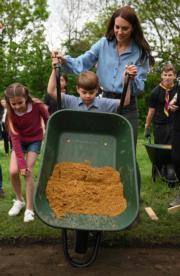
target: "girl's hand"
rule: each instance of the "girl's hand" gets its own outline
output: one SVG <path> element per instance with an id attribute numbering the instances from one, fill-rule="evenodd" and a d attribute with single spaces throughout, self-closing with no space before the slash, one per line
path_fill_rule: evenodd
<path id="1" fill-rule="evenodd" d="M 22 169 L 20 170 L 20 174 L 23 176 L 28 176 L 30 174 L 31 170 L 27 168 L 26 169 Z"/>
<path id="2" fill-rule="evenodd" d="M 134 78 L 137 74 L 137 67 L 134 65 L 126 65 L 125 70 L 125 74 L 128 73 L 129 74 L 131 79 L 135 79 Z"/>
<path id="3" fill-rule="evenodd" d="M 62 64 L 64 64 L 65 63 L 65 59 L 63 55 L 62 54 L 57 51 L 59 50 L 53 50 L 51 54 L 52 62 L 52 66 L 53 66 L 59 63 Z"/>

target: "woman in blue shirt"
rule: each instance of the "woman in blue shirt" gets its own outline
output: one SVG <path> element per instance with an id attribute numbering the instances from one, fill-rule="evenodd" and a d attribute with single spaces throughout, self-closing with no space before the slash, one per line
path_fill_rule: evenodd
<path id="1" fill-rule="evenodd" d="M 122 94 L 124 77 L 126 73 L 129 73 L 131 77 L 130 85 L 131 93 L 131 97 L 130 104 L 123 109 L 123 114 L 130 122 L 133 127 L 135 146 L 137 142 L 138 120 L 136 97 L 144 88 L 144 83 L 147 77 L 150 65 L 154 65 L 154 60 L 151 55 L 151 51 L 148 43 L 144 37 L 142 29 L 138 18 L 134 10 L 130 6 L 125 6 L 115 11 L 110 19 L 105 36 L 98 41 L 86 52 L 78 57 L 74 58 L 68 56 L 64 56 L 56 51 L 51 52 L 54 59 L 54 63 L 60 62 L 66 71 L 78 74 L 91 68 L 96 65 L 97 73 L 101 87 L 103 91 L 103 97 L 120 99 Z"/>
<path id="2" fill-rule="evenodd" d="M 138 125 L 136 101 L 136 97 L 144 88 L 144 83 L 147 77 L 147 74 L 149 70 L 149 65 L 154 65 L 154 60 L 151 54 L 149 45 L 145 39 L 143 33 L 139 20 L 134 10 L 130 6 L 125 6 L 115 11 L 110 20 L 107 28 L 106 35 L 98 41 L 86 52 L 78 57 L 74 58 L 68 56 L 64 56 L 56 51 L 52 51 L 52 57 L 54 57 L 54 63 L 60 61 L 66 71 L 78 74 L 91 68 L 96 65 L 97 73 L 101 87 L 103 91 L 103 97 L 114 98 L 120 98 L 123 90 L 123 81 L 125 73 L 131 74 L 131 101 L 129 106 L 124 109 L 123 115 L 131 122 L 134 131 L 135 145 L 137 140 L 137 129 Z"/>

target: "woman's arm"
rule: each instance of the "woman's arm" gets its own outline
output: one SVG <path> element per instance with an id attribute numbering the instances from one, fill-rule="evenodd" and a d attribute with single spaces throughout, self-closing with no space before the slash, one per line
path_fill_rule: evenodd
<path id="1" fill-rule="evenodd" d="M 145 80 L 146 82 L 147 76 L 147 75 L 150 69 L 149 66 L 149 60 L 147 59 L 144 63 L 143 65 L 139 64 L 136 65 L 137 70 L 137 74 L 134 78 L 132 84 L 133 94 L 138 94 L 144 90 Z"/>
<path id="2" fill-rule="evenodd" d="M 98 62 L 99 52 L 100 49 L 105 39 L 106 38 L 102 38 L 94 44 L 90 49 L 83 54 L 75 58 L 74 58 L 70 56 L 64 56 L 60 53 L 58 51 L 54 51 L 52 52 L 52 56 L 54 59 L 54 63 L 57 63 L 57 61 L 61 63 L 66 71 L 69 72 L 77 74 L 79 74 L 84 71 L 86 71 L 92 68 Z"/>

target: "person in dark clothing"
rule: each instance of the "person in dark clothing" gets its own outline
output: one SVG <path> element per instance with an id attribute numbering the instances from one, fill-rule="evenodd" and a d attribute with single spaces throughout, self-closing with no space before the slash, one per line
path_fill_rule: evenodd
<path id="1" fill-rule="evenodd" d="M 153 122 L 153 126 L 154 142 L 156 144 L 172 144 L 172 138 L 173 118 L 174 114 L 168 110 L 167 96 L 169 102 L 171 101 L 177 92 L 177 86 L 173 84 L 176 77 L 176 74 L 174 66 L 170 64 L 163 65 L 161 72 L 161 82 L 153 89 L 149 99 L 149 107 L 148 114 L 146 118 L 145 129 L 145 138 L 150 134 L 150 130 L 151 122 Z"/>
<path id="2" fill-rule="evenodd" d="M 44 101 L 45 105 L 49 106 L 48 107 L 48 111 L 50 115 L 51 114 L 55 112 L 56 110 L 57 112 L 57 101 L 52 97 L 50 96 L 52 95 L 46 94 Z M 67 93 L 67 90 L 68 78 L 64 73 L 62 76 L 61 74 L 60 80 L 61 92 L 63 93 Z M 52 85 L 51 78 L 55 77 L 54 76 L 53 71 L 54 73 L 55 68 L 53 67 L 51 75 L 49 79 L 48 85 L 48 89 L 53 90 L 57 89 L 56 88 L 56 85 L 52 86 L 54 87 L 49 87 Z M 53 83 L 54 85 L 54 82 Z"/>
<path id="3" fill-rule="evenodd" d="M 172 137 L 173 121 L 174 113 L 169 111 L 169 103 L 173 98 L 177 92 L 177 86 L 173 83 L 176 78 L 176 72 L 174 66 L 171 64 L 166 64 L 162 67 L 161 74 L 161 81 L 152 91 L 149 101 L 149 107 L 148 114 L 146 118 L 146 121 L 144 135 L 147 138 L 150 134 L 150 130 L 151 122 L 153 122 L 154 143 L 157 144 L 172 145 Z M 167 179 L 170 186 L 174 186 L 176 178 L 172 164 L 168 164 L 167 166 L 163 166 L 159 169 L 162 175 Z"/>

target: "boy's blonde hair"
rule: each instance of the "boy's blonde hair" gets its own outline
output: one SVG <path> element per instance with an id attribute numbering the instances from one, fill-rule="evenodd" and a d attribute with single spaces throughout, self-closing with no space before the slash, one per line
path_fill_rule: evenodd
<path id="1" fill-rule="evenodd" d="M 161 70 L 161 73 L 166 72 L 173 71 L 173 72 L 176 76 L 176 70 L 173 64 L 169 63 L 165 64 L 164 64 Z"/>
<path id="2" fill-rule="evenodd" d="M 77 81 L 77 86 L 78 88 L 82 88 L 86 90 L 90 90 L 99 89 L 99 83 L 97 75 L 93 72 L 91 71 L 87 71 L 82 73 L 78 76 Z"/>

